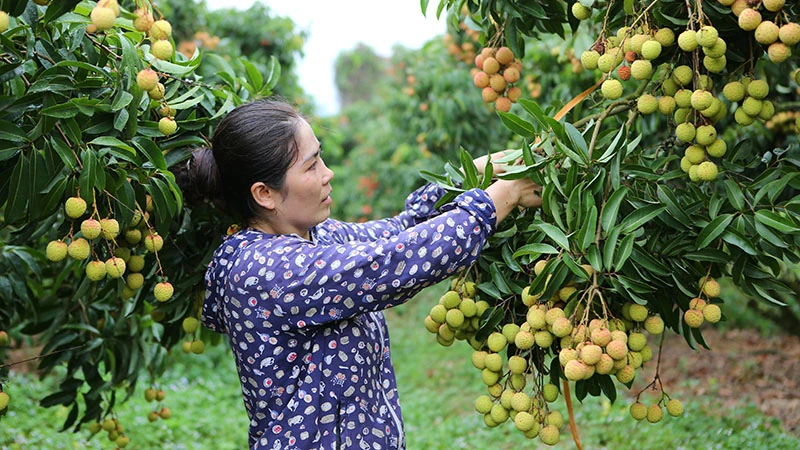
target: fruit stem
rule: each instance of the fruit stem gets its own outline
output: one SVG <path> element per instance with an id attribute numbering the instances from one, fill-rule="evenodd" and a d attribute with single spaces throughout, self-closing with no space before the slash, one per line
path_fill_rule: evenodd
<path id="1" fill-rule="evenodd" d="M 583 450 L 583 448 L 579 438 L 578 433 L 577 427 L 575 422 L 574 413 L 569 386 L 569 381 L 564 378 L 563 383 L 564 396 L 566 403 L 569 419 L 570 430 L 573 437 L 577 450 Z"/>

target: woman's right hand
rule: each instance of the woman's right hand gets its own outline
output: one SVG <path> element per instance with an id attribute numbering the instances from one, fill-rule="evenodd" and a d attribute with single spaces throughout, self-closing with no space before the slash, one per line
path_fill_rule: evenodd
<path id="1" fill-rule="evenodd" d="M 491 184 L 486 190 L 495 205 L 498 223 L 502 221 L 514 208 L 518 207 L 533 208 L 540 207 L 542 203 L 541 194 L 541 187 L 527 177 L 513 180 L 506 180 L 500 179 Z"/>

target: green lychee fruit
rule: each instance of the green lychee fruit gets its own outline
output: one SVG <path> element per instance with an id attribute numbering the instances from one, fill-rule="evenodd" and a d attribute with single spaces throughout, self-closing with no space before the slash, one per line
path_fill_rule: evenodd
<path id="1" fill-rule="evenodd" d="M 647 415 L 647 406 L 642 403 L 637 401 L 631 404 L 629 411 L 631 415 L 635 420 L 640 421 L 645 419 Z"/>
<path id="2" fill-rule="evenodd" d="M 148 91 L 148 95 L 151 99 L 156 100 L 160 100 L 164 98 L 165 94 L 165 87 L 161 82 L 157 83 L 156 87 Z"/>
<path id="3" fill-rule="evenodd" d="M 666 116 L 671 115 L 675 110 L 677 106 L 674 97 L 665 95 L 664 95 L 658 98 L 658 109 L 660 113 Z"/>
<path id="4" fill-rule="evenodd" d="M 710 323 L 716 323 L 720 321 L 721 317 L 721 308 L 716 304 L 707 304 L 705 308 L 703 308 L 702 312 L 704 320 Z"/>
<path id="5" fill-rule="evenodd" d="M 692 108 L 699 111 L 708 108 L 711 104 L 714 98 L 712 93 L 706 90 L 699 89 L 692 92 L 690 99 L 690 103 Z"/>
<path id="6" fill-rule="evenodd" d="M 737 81 L 732 81 L 723 86 L 723 95 L 728 101 L 733 102 L 738 102 L 742 100 L 746 92 L 744 86 L 741 82 Z"/>
<path id="7" fill-rule="evenodd" d="M 705 161 L 698 166 L 697 173 L 698 178 L 702 181 L 712 181 L 716 178 L 718 174 L 718 170 L 717 165 L 713 162 L 709 161 Z"/>
<path id="8" fill-rule="evenodd" d="M 690 145 L 685 152 L 685 156 L 690 164 L 699 164 L 705 160 L 706 156 L 706 152 L 703 147 L 696 145 Z"/>
<path id="9" fill-rule="evenodd" d="M 192 353 L 197 354 L 203 354 L 205 349 L 205 346 L 204 341 L 198 339 L 191 341 L 190 348 Z"/>
<path id="10" fill-rule="evenodd" d="M 699 328 L 702 324 L 704 320 L 703 314 L 700 310 L 690 309 L 684 313 L 684 323 L 691 328 Z"/>
<path id="11" fill-rule="evenodd" d="M 716 58 L 711 57 L 707 55 L 703 58 L 703 66 L 710 72 L 715 73 L 719 73 L 723 71 L 727 65 L 727 60 L 724 55 L 720 57 Z"/>
<path id="12" fill-rule="evenodd" d="M 100 222 L 94 219 L 90 218 L 83 221 L 80 226 L 82 235 L 87 239 L 94 239 L 100 236 L 102 232 L 102 226 Z"/>
<path id="13" fill-rule="evenodd" d="M 594 70 L 598 68 L 598 62 L 600 57 L 600 53 L 595 50 L 585 50 L 581 55 L 581 62 L 584 68 L 588 70 Z"/>
<path id="14" fill-rule="evenodd" d="M 755 117 L 749 115 L 745 112 L 743 108 L 738 108 L 734 113 L 734 117 L 736 122 L 740 125 L 745 126 L 751 125 L 755 121 Z"/>
<path id="15" fill-rule="evenodd" d="M 779 38 L 779 28 L 774 22 L 768 21 L 764 21 L 759 24 L 754 33 L 756 41 L 764 45 L 768 45 L 776 42 Z"/>
<path id="16" fill-rule="evenodd" d="M 591 15 L 591 9 L 585 6 L 579 2 L 574 2 L 571 8 L 572 15 L 579 20 L 584 20 L 588 19 Z"/>
<path id="17" fill-rule="evenodd" d="M 144 280 L 144 276 L 140 273 L 134 272 L 128 274 L 126 278 L 126 286 L 135 291 L 139 289 L 143 286 Z"/>
<path id="18" fill-rule="evenodd" d="M 138 31 L 143 32 L 147 32 L 150 28 L 154 22 L 153 14 L 148 10 L 144 8 L 138 8 L 134 11 L 135 17 L 133 21 L 134 28 Z"/>
<path id="19" fill-rule="evenodd" d="M 90 13 L 90 19 L 92 24 L 100 31 L 111 28 L 114 24 L 116 17 L 115 11 L 110 8 L 98 6 L 95 6 Z"/>
<path id="20" fill-rule="evenodd" d="M 707 47 L 703 47 L 703 50 L 706 56 L 713 58 L 719 58 L 726 55 L 727 49 L 727 45 L 725 41 L 721 38 L 717 38 L 714 44 Z"/>
<path id="21" fill-rule="evenodd" d="M 490 350 L 496 353 L 502 351 L 506 346 L 508 342 L 506 337 L 502 333 L 498 332 L 492 332 L 487 339 L 487 345 Z"/>
<path id="22" fill-rule="evenodd" d="M 679 46 L 683 51 L 687 52 L 691 52 L 698 48 L 696 33 L 694 30 L 689 30 L 687 29 L 679 34 L 677 41 Z"/>
<path id="23" fill-rule="evenodd" d="M 86 202 L 80 197 L 75 196 L 73 197 L 69 197 L 65 202 L 64 206 L 66 215 L 71 218 L 74 219 L 80 218 L 86 212 L 87 206 Z"/>
<path id="24" fill-rule="evenodd" d="M 559 318 L 565 317 L 565 314 L 562 308 L 556 307 L 552 307 L 547 310 L 545 314 L 546 325 L 552 326 L 555 321 Z"/>
<path id="25" fill-rule="evenodd" d="M 672 77 L 679 85 L 683 86 L 687 86 L 691 83 L 693 79 L 694 73 L 693 69 L 687 65 L 681 65 L 674 68 L 672 73 Z"/>
<path id="26" fill-rule="evenodd" d="M 693 91 L 686 89 L 679 89 L 674 95 L 675 100 L 678 108 L 687 108 L 691 107 L 691 102 Z"/>
<path id="27" fill-rule="evenodd" d="M 616 373 L 615 376 L 620 383 L 626 384 L 632 382 L 635 377 L 635 369 L 632 365 L 628 364 L 619 369 Z"/>
<path id="28" fill-rule="evenodd" d="M 147 236 L 144 237 L 144 244 L 146 249 L 150 252 L 157 252 L 161 250 L 163 246 L 163 238 L 158 234 L 154 232 L 150 232 Z"/>
<path id="29" fill-rule="evenodd" d="M 150 49 L 153 56 L 158 59 L 163 60 L 170 60 L 172 57 L 174 52 L 174 48 L 172 44 L 169 40 L 158 40 L 153 42 Z"/>
<path id="30" fill-rule="evenodd" d="M 120 228 L 119 224 L 117 220 L 112 218 L 104 218 L 99 221 L 101 229 L 101 234 L 103 238 L 107 240 L 111 240 L 115 238 L 119 235 Z"/>
<path id="31" fill-rule="evenodd" d="M 662 318 L 656 315 L 650 316 L 644 321 L 644 327 L 646 331 L 652 335 L 659 335 L 663 333 L 665 326 L 664 322 Z"/>
<path id="32" fill-rule="evenodd" d="M 531 333 L 527 331 L 519 331 L 515 337 L 515 345 L 518 349 L 522 350 L 526 350 L 532 348 L 535 342 L 535 336 Z"/>
<path id="33" fill-rule="evenodd" d="M 684 122 L 679 124 L 676 128 L 676 138 L 682 142 L 688 143 L 694 140 L 696 134 L 696 130 L 693 124 L 688 122 Z"/>
<path id="34" fill-rule="evenodd" d="M 684 155 L 681 159 L 680 162 L 680 167 L 683 172 L 688 173 L 689 173 L 691 169 L 694 165 L 691 161 L 689 161 L 688 157 Z"/>
<path id="35" fill-rule="evenodd" d="M 140 272 L 144 267 L 145 261 L 143 255 L 131 255 L 131 256 L 127 264 L 128 266 L 128 270 L 132 272 Z"/>
<path id="36" fill-rule="evenodd" d="M 509 411 L 505 407 L 500 404 L 494 404 L 490 412 L 491 417 L 497 424 L 505 422 L 509 416 Z"/>
<path id="37" fill-rule="evenodd" d="M 553 323 L 551 327 L 552 332 L 555 337 L 562 338 L 571 334 L 573 327 L 572 322 L 568 318 L 564 317 L 558 317 Z"/>
<path id="38" fill-rule="evenodd" d="M 606 346 L 606 354 L 614 360 L 620 360 L 624 359 L 627 355 L 628 351 L 628 347 L 626 343 L 620 340 L 616 339 L 612 339 Z"/>
<path id="39" fill-rule="evenodd" d="M 643 57 L 648 60 L 653 60 L 659 57 L 662 51 L 662 46 L 657 40 L 652 39 L 647 41 L 642 45 L 642 49 L 641 53 Z"/>
<path id="40" fill-rule="evenodd" d="M 760 113 L 763 106 L 763 102 L 751 96 L 746 98 L 741 104 L 741 108 L 744 112 L 753 117 L 757 117 Z"/>
<path id="41" fill-rule="evenodd" d="M 774 63 L 781 63 L 785 61 L 792 55 L 791 48 L 787 45 L 781 42 L 774 42 L 769 46 L 767 51 L 769 59 Z"/>
<path id="42" fill-rule="evenodd" d="M 126 265 L 125 261 L 121 258 L 117 257 L 110 257 L 105 263 L 107 276 L 114 279 L 121 278 L 125 271 Z"/>
<path id="43" fill-rule="evenodd" d="M 604 73 L 608 73 L 612 71 L 618 64 L 616 64 L 616 60 L 615 55 L 608 53 L 604 53 L 606 54 L 601 55 L 598 61 L 598 70 Z"/>
<path id="44" fill-rule="evenodd" d="M 788 22 L 781 26 L 779 30 L 779 38 L 781 42 L 789 46 L 797 45 L 800 41 L 800 24 L 793 22 Z"/>
<path id="45" fill-rule="evenodd" d="M 702 47 L 709 47 L 715 44 L 716 41 L 719 36 L 719 34 L 716 28 L 709 25 L 705 25 L 700 28 L 696 33 L 697 44 Z"/>
<path id="46" fill-rule="evenodd" d="M 156 40 L 166 40 L 170 38 L 172 34 L 172 27 L 170 23 L 166 20 L 158 20 L 153 23 L 149 29 L 150 37 Z"/>
<path id="47" fill-rule="evenodd" d="M 439 325 L 444 323 L 446 319 L 447 308 L 441 304 L 437 304 L 432 307 L 430 311 L 429 315 L 433 321 L 437 324 L 437 330 Z"/>
<path id="48" fill-rule="evenodd" d="M 50 241 L 46 247 L 45 255 L 48 260 L 55 262 L 61 261 L 65 259 L 68 253 L 68 245 L 64 242 L 60 240 L 54 240 Z"/>
<path id="49" fill-rule="evenodd" d="M 538 330 L 543 329 L 547 326 L 546 319 L 546 313 L 542 309 L 536 308 L 530 308 L 526 315 L 526 320 L 532 330 Z"/>
<path id="50" fill-rule="evenodd" d="M 9 23 L 10 21 L 8 13 L 4 11 L 0 10 L 0 33 L 2 33 L 6 31 L 9 27 Z"/>
<path id="51" fill-rule="evenodd" d="M 83 260 L 88 258 L 91 249 L 90 245 L 86 239 L 82 238 L 77 238 L 70 243 L 68 247 L 68 253 L 70 257 L 76 260 Z"/>
<path id="52" fill-rule="evenodd" d="M 542 392 L 543 396 L 546 402 L 553 402 L 557 400 L 559 394 L 559 390 L 556 384 L 548 383 L 543 386 Z"/>
<path id="53" fill-rule="evenodd" d="M 601 90 L 603 96 L 607 99 L 611 100 L 615 100 L 621 97 L 623 92 L 623 87 L 620 81 L 615 79 L 607 79 L 602 83 Z"/>
<path id="54" fill-rule="evenodd" d="M 154 89 L 159 82 L 159 78 L 158 73 L 153 70 L 149 68 L 140 70 L 137 74 L 136 80 L 138 87 L 144 91 L 148 91 Z"/>
<path id="55" fill-rule="evenodd" d="M 643 80 L 650 79 L 652 75 L 653 71 L 652 64 L 649 60 L 640 60 L 642 59 L 632 62 L 630 68 L 631 72 L 631 76 L 636 80 Z"/>
<path id="56" fill-rule="evenodd" d="M 651 423 L 655 423 L 660 422 L 663 418 L 663 411 L 662 407 L 657 404 L 653 404 L 648 407 L 646 417 L 647 421 Z"/>
<path id="57" fill-rule="evenodd" d="M 647 317 L 649 313 L 647 308 L 643 305 L 637 304 L 631 304 L 628 311 L 631 319 L 635 322 L 643 322 Z"/>
<path id="58" fill-rule="evenodd" d="M 560 434 L 559 430 L 556 426 L 552 425 L 548 425 L 541 428 L 539 432 L 539 437 L 542 442 L 547 445 L 556 445 L 560 440 Z"/>
<path id="59" fill-rule="evenodd" d="M 746 8 L 739 14 L 738 21 L 739 27 L 743 30 L 747 31 L 751 31 L 755 30 L 762 21 L 762 17 L 760 13 L 756 10 L 752 8 Z"/>
<path id="60" fill-rule="evenodd" d="M 439 299 L 439 304 L 443 306 L 448 310 L 458 307 L 461 301 L 461 296 L 457 291 L 453 290 L 449 290 L 442 295 Z"/>
<path id="61" fill-rule="evenodd" d="M 762 0 L 762 4 L 768 11 L 775 12 L 779 11 L 783 8 L 785 4 L 785 0 Z"/>
<path id="62" fill-rule="evenodd" d="M 679 107 L 674 112 L 673 116 L 675 123 L 682 123 L 687 121 L 690 115 L 694 110 L 690 107 Z"/>
<path id="63" fill-rule="evenodd" d="M 659 42 L 662 47 L 667 47 L 671 45 L 675 42 L 675 35 L 672 29 L 666 28 L 661 28 L 657 30 L 654 36 L 655 40 Z"/>
<path id="64" fill-rule="evenodd" d="M 85 269 L 85 273 L 88 279 L 92 281 L 98 281 L 103 279 L 106 275 L 106 266 L 104 262 L 98 260 L 94 260 L 87 263 Z"/>
<path id="65" fill-rule="evenodd" d="M 533 415 L 526 411 L 520 411 L 514 418 L 514 424 L 517 429 L 521 431 L 526 432 L 532 429 L 537 425 L 536 419 Z"/>
<path id="66" fill-rule="evenodd" d="M 554 340 L 554 335 L 546 330 L 541 330 L 534 333 L 535 342 L 537 346 L 544 348 L 549 348 L 553 344 Z"/>
<path id="67" fill-rule="evenodd" d="M 666 404 L 666 409 L 669 414 L 674 417 L 680 416 L 684 410 L 682 403 L 677 399 L 670 399 Z"/>
<path id="68" fill-rule="evenodd" d="M 174 289 L 171 283 L 167 282 L 160 282 L 155 285 L 154 290 L 154 295 L 156 299 L 160 302 L 165 302 L 169 300 L 173 295 Z"/>
<path id="69" fill-rule="evenodd" d="M 477 397 L 474 402 L 474 406 L 476 411 L 482 414 L 486 414 L 490 412 L 494 402 L 490 396 L 484 394 Z"/>
<path id="70" fill-rule="evenodd" d="M 517 392 L 512 395 L 510 402 L 510 408 L 518 412 L 527 411 L 531 408 L 532 404 L 531 397 L 527 393 L 523 392 Z"/>
<path id="71" fill-rule="evenodd" d="M 672 78 L 666 78 L 662 83 L 662 91 L 664 95 L 669 96 L 674 96 L 680 87 Z"/>
<path id="72" fill-rule="evenodd" d="M 717 139 L 705 148 L 706 153 L 707 152 L 709 156 L 718 158 L 724 156 L 727 149 L 727 145 L 725 141 L 721 139 Z"/>
<path id="73" fill-rule="evenodd" d="M 445 322 L 451 329 L 456 330 L 464 324 L 464 315 L 458 308 L 454 308 L 447 311 L 445 319 Z"/>
<path id="74" fill-rule="evenodd" d="M 629 335 L 627 345 L 630 350 L 635 351 L 641 351 L 647 343 L 647 337 L 644 333 L 638 332 L 631 332 Z"/>
<path id="75" fill-rule="evenodd" d="M 766 121 L 772 118 L 775 113 L 775 107 L 772 102 L 768 100 L 764 100 L 762 103 L 762 108 L 758 115 L 759 119 Z"/>
<path id="76" fill-rule="evenodd" d="M 593 366 L 599 361 L 602 354 L 602 349 L 600 346 L 593 344 L 586 344 L 579 352 L 579 359 L 584 362 L 588 366 Z"/>
<path id="77" fill-rule="evenodd" d="M 696 143 L 700 145 L 705 146 L 712 144 L 716 139 L 717 135 L 716 128 L 712 125 L 702 125 L 696 128 L 696 134 L 695 139 Z"/>
<path id="78" fill-rule="evenodd" d="M 580 360 L 576 359 L 568 361 L 563 370 L 564 375 L 568 380 L 573 381 L 577 381 L 582 379 L 586 376 L 587 369 L 586 365 Z"/>

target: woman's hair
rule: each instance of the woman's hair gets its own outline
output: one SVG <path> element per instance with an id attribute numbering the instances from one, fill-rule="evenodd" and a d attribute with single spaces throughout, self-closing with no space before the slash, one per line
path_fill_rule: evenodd
<path id="1" fill-rule="evenodd" d="M 189 160 L 175 171 L 176 180 L 183 192 L 186 203 L 190 205 L 209 200 L 226 213 L 247 221 L 259 215 L 261 208 L 253 199 L 250 189 L 253 183 L 261 182 L 273 189 L 282 190 L 287 171 L 297 156 L 296 132 L 299 124 L 304 118 L 295 108 L 281 100 L 267 99 L 254 101 L 237 107 L 230 112 L 219 122 L 212 136 L 210 148 L 195 149 Z"/>

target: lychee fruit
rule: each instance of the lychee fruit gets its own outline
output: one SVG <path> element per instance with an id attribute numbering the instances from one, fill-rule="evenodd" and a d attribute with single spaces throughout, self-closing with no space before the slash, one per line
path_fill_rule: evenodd
<path id="1" fill-rule="evenodd" d="M 703 47 L 703 51 L 706 56 L 713 58 L 719 58 L 725 55 L 727 51 L 727 45 L 725 41 L 721 38 L 717 38 L 714 44 L 707 47 Z"/>
<path id="2" fill-rule="evenodd" d="M 672 29 L 666 28 L 660 28 L 654 35 L 654 39 L 660 43 L 662 47 L 667 47 L 671 45 L 675 42 L 675 35 Z"/>
<path id="3" fill-rule="evenodd" d="M 769 59 L 774 63 L 781 63 L 787 60 L 791 55 L 791 48 L 786 44 L 782 42 L 775 42 L 768 46 L 767 52 Z"/>
<path id="4" fill-rule="evenodd" d="M 704 320 L 710 323 L 717 323 L 721 318 L 721 308 L 716 304 L 707 304 L 705 308 L 702 311 L 703 316 Z"/>
<path id="5" fill-rule="evenodd" d="M 571 8 L 572 15 L 579 20 L 584 20 L 588 19 L 591 15 L 591 9 L 585 6 L 579 2 L 574 2 Z"/>
<path id="6" fill-rule="evenodd" d="M 653 71 L 652 64 L 649 60 L 637 60 L 631 63 L 630 69 L 631 75 L 635 80 L 644 80 L 649 79 L 652 75 Z"/>
<path id="7" fill-rule="evenodd" d="M 679 34 L 677 41 L 679 46 L 683 51 L 687 52 L 691 52 L 695 50 L 698 46 L 696 34 L 695 30 L 688 30 L 688 29 Z"/>
<path id="8" fill-rule="evenodd" d="M 70 257 L 76 260 L 83 260 L 88 258 L 91 249 L 89 244 L 87 240 L 83 238 L 79 238 L 73 240 L 68 247 L 68 253 Z"/>
<path id="9" fill-rule="evenodd" d="M 700 145 L 705 146 L 712 144 L 716 139 L 717 133 L 715 127 L 712 125 L 702 125 L 696 128 L 695 142 Z"/>
<path id="10" fill-rule="evenodd" d="M 623 92 L 623 88 L 621 82 L 615 79 L 607 79 L 602 83 L 601 90 L 603 96 L 609 100 L 613 100 L 617 99 L 621 97 Z"/>
<path id="11" fill-rule="evenodd" d="M 698 166 L 697 173 L 698 178 L 703 181 L 712 181 L 716 178 L 718 174 L 718 170 L 717 165 L 713 162 L 709 161 L 705 161 Z"/>
<path id="12" fill-rule="evenodd" d="M 642 51 L 641 53 L 643 57 L 648 60 L 653 60 L 659 57 L 662 51 L 662 46 L 657 40 L 652 39 L 645 42 L 642 46 Z"/>
<path id="13" fill-rule="evenodd" d="M 762 0 L 762 4 L 767 10 L 772 12 L 776 12 L 782 9 L 785 4 L 785 0 Z"/>
<path id="14" fill-rule="evenodd" d="M 158 123 L 158 128 L 160 132 L 166 136 L 170 136 L 176 132 L 178 127 L 176 121 L 170 117 L 162 117 Z"/>
<path id="15" fill-rule="evenodd" d="M 119 224 L 117 220 L 112 218 L 104 218 L 99 221 L 101 228 L 101 234 L 104 239 L 109 240 L 116 238 L 120 232 L 120 228 Z"/>
<path id="16" fill-rule="evenodd" d="M 738 21 L 739 27 L 743 30 L 747 31 L 751 31 L 755 30 L 762 21 L 762 17 L 760 13 L 756 10 L 752 8 L 746 8 L 739 14 Z"/>
<path id="17" fill-rule="evenodd" d="M 105 262 L 106 272 L 107 276 L 114 279 L 122 277 L 125 271 L 126 265 L 125 261 L 121 258 L 117 257 L 111 257 Z"/>
<path id="18" fill-rule="evenodd" d="M 646 417 L 647 421 L 651 423 L 656 423 L 662 420 L 663 416 L 663 411 L 662 407 L 657 404 L 653 404 L 648 407 Z"/>
<path id="19" fill-rule="evenodd" d="M 151 252 L 156 252 L 160 251 L 163 246 L 163 238 L 159 234 L 155 233 L 149 233 L 144 239 L 144 244 L 146 249 Z"/>
<path id="20" fill-rule="evenodd" d="M 684 409 L 682 404 L 680 400 L 676 399 L 670 399 L 666 404 L 666 409 L 669 415 L 675 417 L 679 416 L 683 413 Z"/>
<path id="21" fill-rule="evenodd" d="M 768 21 L 762 21 L 758 26 L 755 31 L 754 36 L 757 41 L 762 44 L 767 45 L 771 44 L 777 41 L 779 37 L 779 28 L 774 22 Z"/>
<path id="22" fill-rule="evenodd" d="M 147 68 L 139 71 L 136 78 L 137 84 L 143 91 L 148 91 L 154 89 L 159 82 L 159 78 L 158 73 L 151 69 Z"/>
<path id="23" fill-rule="evenodd" d="M 9 394 L 3 391 L 0 391 L 0 411 L 1 411 L 5 410 L 8 406 L 10 401 L 10 397 Z"/>
<path id="24" fill-rule="evenodd" d="M 560 433 L 558 428 L 554 425 L 548 425 L 541 428 L 539 432 L 539 437 L 542 442 L 547 445 L 556 445 L 560 440 Z"/>
<path id="25" fill-rule="evenodd" d="M 0 33 L 2 33 L 6 31 L 9 27 L 9 22 L 10 22 L 8 13 L 4 11 L 0 10 Z"/>
<path id="26" fill-rule="evenodd" d="M 148 91 L 148 95 L 151 99 L 155 100 L 159 100 L 164 98 L 165 94 L 165 87 L 161 82 L 157 83 L 156 87 Z"/>
<path id="27" fill-rule="evenodd" d="M 704 47 L 708 47 L 713 46 L 719 36 L 717 29 L 714 27 L 709 25 L 705 25 L 700 28 L 696 33 L 696 39 L 699 46 Z"/>
<path id="28" fill-rule="evenodd" d="M 585 50 L 581 55 L 581 63 L 585 69 L 590 70 L 594 70 L 598 68 L 598 61 L 600 57 L 600 53 L 594 50 Z"/>
<path id="29" fill-rule="evenodd" d="M 143 32 L 147 32 L 154 23 L 154 19 L 152 14 L 149 10 L 142 8 L 138 8 L 134 11 L 135 17 L 133 21 L 134 28 L 138 31 Z"/>
<path id="30" fill-rule="evenodd" d="M 706 156 L 706 152 L 703 147 L 696 145 L 690 145 L 685 152 L 685 156 L 690 164 L 699 164 L 704 161 Z"/>
<path id="31" fill-rule="evenodd" d="M 172 27 L 170 23 L 166 20 L 162 19 L 154 22 L 149 29 L 150 37 L 156 40 L 166 40 L 170 38 L 172 34 Z"/>
<path id="32" fill-rule="evenodd" d="M 169 300 L 173 295 L 174 289 L 171 283 L 167 282 L 160 282 L 155 285 L 154 290 L 154 295 L 156 299 L 160 302 L 165 302 Z"/>
<path id="33" fill-rule="evenodd" d="M 104 262 L 98 260 L 94 260 L 87 263 L 85 269 L 85 273 L 88 279 L 92 281 L 98 281 L 103 279 L 106 275 L 106 266 Z"/>
<path id="34" fill-rule="evenodd" d="M 648 410 L 647 406 L 642 403 L 637 401 L 631 404 L 629 411 L 631 415 L 635 420 L 640 421 L 645 419 L 647 415 L 647 410 Z"/>
<path id="35" fill-rule="evenodd" d="M 170 60 L 174 52 L 174 48 L 171 42 L 167 40 L 158 40 L 153 42 L 150 49 L 153 56 L 161 60 Z"/>
<path id="36" fill-rule="evenodd" d="M 701 311 L 694 309 L 688 309 L 684 314 L 684 320 L 687 326 L 691 328 L 699 328 L 702 324 L 704 320 L 703 314 Z"/>
<path id="37" fill-rule="evenodd" d="M 91 23 L 97 28 L 95 29 L 102 31 L 111 28 L 114 24 L 116 17 L 114 10 L 110 8 L 98 6 L 95 6 L 92 10 L 90 14 Z"/>
<path id="38" fill-rule="evenodd" d="M 676 128 L 676 138 L 682 142 L 688 143 L 694 140 L 696 134 L 696 130 L 693 124 L 688 122 L 684 122 L 679 124 Z"/>
<path id="39" fill-rule="evenodd" d="M 512 50 L 505 46 L 501 46 L 503 47 L 498 48 L 495 54 L 495 59 L 502 65 L 507 65 L 512 62 L 514 58 L 514 54 Z"/>
<path id="40" fill-rule="evenodd" d="M 72 219 L 76 219 L 82 216 L 86 212 L 87 206 L 86 202 L 82 198 L 77 196 L 73 196 L 68 198 L 65 202 L 64 206 L 66 215 Z"/>
<path id="41" fill-rule="evenodd" d="M 724 156 L 727 150 L 727 145 L 725 141 L 721 139 L 717 139 L 709 145 L 706 146 L 705 150 L 709 156 L 718 158 Z"/>
<path id="42" fill-rule="evenodd" d="M 793 22 L 788 22 L 781 26 L 779 30 L 779 38 L 781 42 L 789 46 L 797 45 L 800 41 L 800 24 Z"/>
<path id="43" fill-rule="evenodd" d="M 711 104 L 714 98 L 712 93 L 706 90 L 699 89 L 692 92 L 690 99 L 690 103 L 691 107 L 698 111 L 708 108 Z"/>
<path id="44" fill-rule="evenodd" d="M 68 253 L 68 245 L 64 241 L 58 240 L 50 241 L 46 247 L 45 254 L 47 259 L 51 261 L 56 262 L 61 261 L 65 259 Z"/>
<path id="45" fill-rule="evenodd" d="M 723 86 L 723 94 L 724 98 L 731 102 L 738 102 L 743 99 L 745 94 L 745 90 L 744 86 L 741 82 L 737 81 L 732 81 Z"/>

